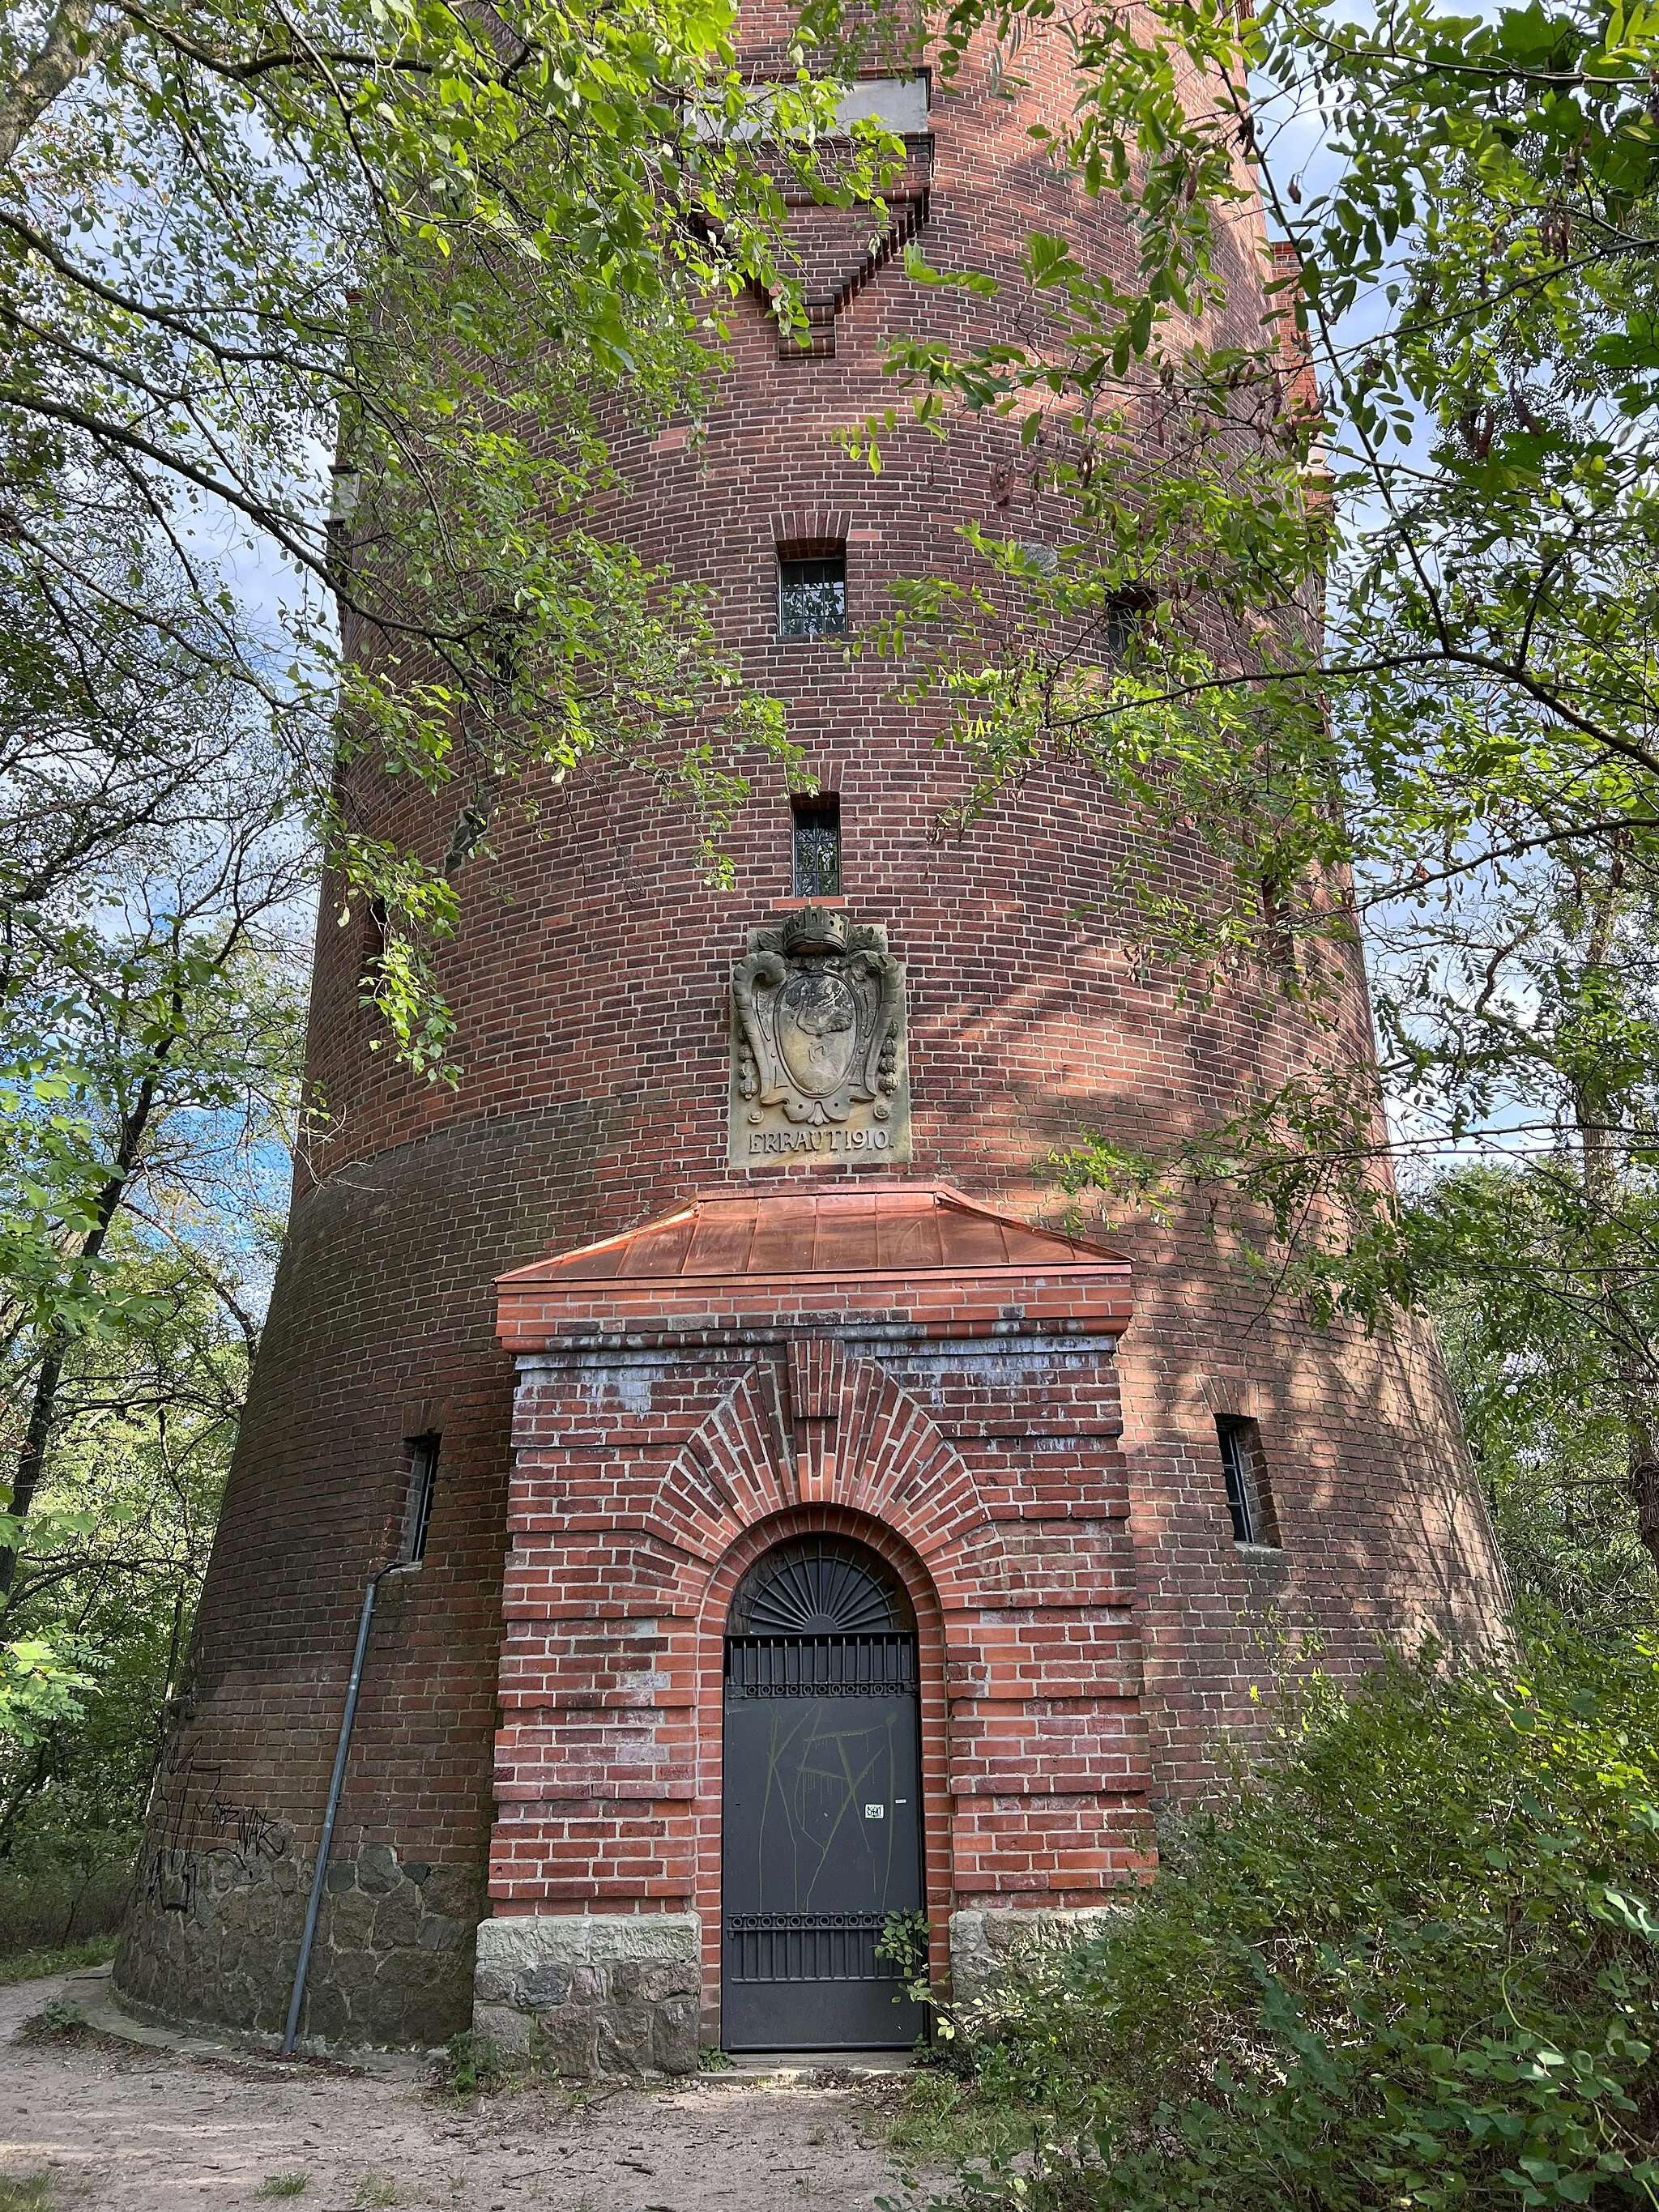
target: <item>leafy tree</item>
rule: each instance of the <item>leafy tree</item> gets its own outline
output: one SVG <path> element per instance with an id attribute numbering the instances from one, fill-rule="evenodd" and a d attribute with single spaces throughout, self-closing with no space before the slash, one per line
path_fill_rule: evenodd
<path id="1" fill-rule="evenodd" d="M 281 1135 L 283 1113 L 295 1102 L 301 1042 L 298 986 L 285 912 L 308 874 L 308 854 L 255 799 L 252 809 L 230 790 L 218 823 L 198 823 L 165 874 L 151 867 L 136 882 L 106 884 L 101 905 L 84 918 L 57 908 L 12 911 L 14 933 L 3 1005 L 7 1028 L 0 1223 L 8 1243 L 0 1316 L 1 1376 L 18 1422 L 8 1514 L 0 1521 L 0 1596 L 12 1583 L 18 1538 L 46 1467 L 64 1376 L 78 1339 L 141 1313 L 143 1296 L 110 1264 L 109 1239 L 119 1223 L 143 1224 L 157 1239 L 194 1252 L 210 1282 L 215 1273 L 179 1224 L 191 1212 L 226 1218 L 216 1182 L 231 1170 L 230 1209 L 242 1202 L 241 1170 L 251 1150 Z"/>
<path id="2" fill-rule="evenodd" d="M 944 697 L 978 774 L 963 828 L 1039 757 L 1084 763 L 1141 820 L 1133 868 L 1103 890 L 1103 908 L 1189 991 L 1277 988 L 1328 1032 L 1292 1081 L 1156 1157 L 1090 1138 L 1066 1164 L 1072 1184 L 1168 1205 L 1218 1191 L 1274 1279 L 1369 1321 L 1468 1266 L 1540 1356 L 1569 1313 L 1583 1387 L 1620 1427 L 1637 1527 L 1659 1559 L 1658 1317 L 1651 1304 L 1656 1084 L 1655 919 L 1659 862 L 1655 267 L 1659 262 L 1659 34 L 1643 15 L 1594 1 L 1458 17 L 1425 0 L 1386 0 L 1364 20 L 1303 0 L 1154 0 L 1061 21 L 1083 87 L 1073 118 L 1035 135 L 1087 193 L 1114 198 L 1140 244 L 1133 276 L 1095 276 L 1054 236 L 1025 241 L 1018 340 L 965 350 L 902 343 L 891 358 L 921 422 L 945 437 L 957 405 L 1002 415 L 1022 440 L 1025 494 L 1061 516 L 1051 557 L 979 529 L 979 580 L 912 578 L 876 643 L 910 658 L 915 687 Z M 1507 1234 L 1467 1184 L 1408 1219 L 1384 1165 L 1376 1086 L 1335 1025 L 1359 927 L 1372 940 L 1382 1068 L 1405 1147 L 1435 1164 L 1481 1136 L 1525 1165 L 1524 1236 Z M 961 0 L 941 33 L 946 71 L 985 33 L 1012 82 L 1024 28 L 1054 16 L 1048 0 Z M 984 276 L 922 268 L 919 277 L 988 289 Z M 878 448 L 896 408 L 858 440 Z"/>
<path id="3" fill-rule="evenodd" d="M 836 200 L 872 188 L 883 141 L 872 128 L 832 175 L 815 157 L 836 94 L 788 57 L 757 136 L 755 94 L 736 66 L 728 0 L 629 0 L 618 8 L 330 0 L 296 14 L 253 0 L 51 0 L 0 25 L 0 669 L 21 695 L 70 694 L 108 678 L 153 694 L 181 663 L 238 687 L 356 896 L 384 902 L 389 953 L 371 981 L 406 1055 L 443 1070 L 451 1030 L 422 948 L 454 923 L 456 878 L 519 778 L 594 760 L 647 769 L 713 832 L 743 793 L 742 750 L 783 745 L 778 711 L 742 695 L 699 598 L 582 527 L 582 507 L 612 480 L 603 428 L 613 402 L 632 421 L 698 404 L 724 300 L 757 279 L 793 293 L 775 255 L 787 177 Z M 423 785 L 450 823 L 428 848 L 387 845 L 363 828 L 362 787 L 384 774 Z M 286 574 L 280 623 L 261 624 L 237 596 L 222 556 L 252 550 Z M 122 708 L 95 701 L 94 724 L 118 729 Z M 116 810 L 136 799 L 118 774 L 107 794 Z"/>
<path id="4" fill-rule="evenodd" d="M 33 1662 L 38 1675 L 30 1707 L 0 1718 L 0 1884 L 18 1936 L 58 1942 L 76 1922 L 95 1926 L 120 1904 L 119 1876 L 137 1843 L 158 1756 L 167 1700 L 175 1693 L 246 1388 L 252 1345 L 189 1250 L 158 1245 L 152 1234 L 122 1224 L 113 1233 L 111 1269 L 131 1293 L 122 1317 L 74 1340 L 59 1387 L 51 1459 L 26 1530 L 27 1542 L 2 1618 L 15 1674 Z"/>
<path id="5" fill-rule="evenodd" d="M 1575 1186 L 1546 1163 L 1537 1190 L 1526 1171 L 1489 1168 L 1462 1170 L 1437 1182 L 1409 1222 L 1413 1233 L 1431 1242 L 1420 1258 L 1427 1297 L 1463 1416 L 1466 1434 L 1509 1563 L 1522 1620 L 1559 1615 L 1590 1638 L 1620 1638 L 1650 1626 L 1654 1609 L 1653 1565 L 1636 1532 L 1626 1493 L 1627 1443 L 1626 1429 L 1600 1373 L 1601 1340 L 1571 1298 L 1536 1298 L 1544 1240 L 1534 1215 L 1564 1188 L 1571 1200 Z M 1479 1212 L 1478 1231 L 1465 1217 L 1442 1239 L 1437 1216 Z"/>
<path id="6" fill-rule="evenodd" d="M 5 732 L 4 927 L 0 960 L 0 1442 L 8 1459 L 0 1492 L 0 1851 L 42 1802 L 115 1850 L 143 1796 L 172 1643 L 189 1620 L 233 1434 L 270 1250 L 260 1212 L 297 1106 L 311 846 L 284 787 L 222 681 L 187 669 L 158 697 L 153 661 L 107 659 L 86 685 L 64 684 L 65 639 L 36 662 L 46 680 L 0 688 L 0 730 Z"/>

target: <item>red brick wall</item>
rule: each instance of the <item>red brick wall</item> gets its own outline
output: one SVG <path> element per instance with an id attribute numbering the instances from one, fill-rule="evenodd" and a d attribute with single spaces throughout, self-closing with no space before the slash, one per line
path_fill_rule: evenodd
<path id="1" fill-rule="evenodd" d="M 734 888 L 714 891 L 696 873 L 691 830 L 639 781 L 594 772 L 541 793 L 538 823 L 503 811 L 494 856 L 470 869 L 465 926 L 441 960 L 466 1074 L 455 1093 L 398 1072 L 358 1006 L 362 936 L 323 897 L 309 1054 L 333 1127 L 298 1176 L 291 1233 L 200 1617 L 189 1711 L 144 1865 L 179 1850 L 258 1889 L 263 1936 L 170 1902 L 139 1911 L 118 1973 L 157 2006 L 272 2027 L 280 2021 L 303 1873 L 314 1848 L 359 1598 L 404 1511 L 404 1437 L 440 1428 L 445 1438 L 428 1561 L 389 1607 L 373 1645 L 337 1849 L 351 1863 L 371 1844 L 481 1888 L 486 1855 L 507 1498 L 511 1368 L 494 1340 L 492 1278 L 506 1268 L 641 1220 L 690 1190 L 724 1184 L 730 965 L 791 892 L 787 793 L 767 769 L 730 840 Z M 753 298 L 733 306 L 728 367 L 704 426 L 620 430 L 621 486 L 587 520 L 714 592 L 717 619 L 755 683 L 786 697 L 793 733 L 843 810 L 845 896 L 854 918 L 884 923 L 908 975 L 915 1172 L 1051 1216 L 1050 1152 L 1087 1129 L 1152 1143 L 1222 1116 L 1328 1048 L 1360 1060 L 1370 1051 L 1361 974 L 1351 967 L 1337 1036 L 1316 1041 L 1265 979 L 1243 975 L 1206 1005 L 1129 955 L 1111 878 L 1140 850 L 1134 819 L 1077 768 L 1042 768 L 964 841 L 939 827 L 966 779 L 933 713 L 897 698 L 898 671 L 828 641 L 777 639 L 773 544 L 842 518 L 854 623 L 878 616 L 896 578 L 957 558 L 953 531 L 971 520 L 1041 538 L 1057 521 L 999 422 L 955 413 L 944 439 L 896 434 L 879 477 L 847 458 L 836 435 L 895 397 L 879 364 L 893 337 L 994 331 L 1006 309 L 913 283 L 890 264 L 837 319 L 834 357 L 781 363 L 773 324 Z M 1138 1311 L 1121 1357 L 1128 1520 L 1109 1514 L 1115 1577 L 1133 1551 L 1148 1779 L 1156 1791 L 1194 1785 L 1218 1725 L 1249 1726 L 1273 1619 L 1316 1628 L 1339 1672 L 1369 1663 L 1379 1633 L 1487 1634 L 1502 1583 L 1430 1334 L 1414 1322 L 1378 1336 L 1307 1327 L 1194 1219 L 1114 1231 L 1136 1259 Z M 1128 273 L 1134 249 L 1111 212 L 1048 175 L 1024 126 L 1064 98 L 1058 36 L 1029 40 L 1020 62 L 1037 91 L 1000 102 L 979 76 L 935 106 L 931 219 L 919 242 L 939 268 L 1009 273 L 1028 228 L 1068 231 L 1094 267 Z M 1285 1547 L 1282 1561 L 1246 1559 L 1231 1542 L 1212 1417 L 1222 1396 L 1242 1392 L 1260 1419 Z M 379 1961 L 354 2023 L 396 2016 L 432 2038 L 465 2021 L 464 1964 Z M 956 1881 L 1012 1881 L 1039 1824 L 1059 1868 L 1071 1800 L 1034 1820 L 1024 1796 L 985 1789 Z M 696 1878 L 629 1800 L 595 1827 L 636 1855 L 641 1901 Z M 361 794 L 383 833 L 437 856 L 449 823 L 399 788 Z M 1253 337 L 1258 313 L 1249 226 L 1234 240 L 1237 334 Z M 270 1880 L 229 1845 L 224 1805 L 264 1821 Z M 664 1614 L 678 1680 L 692 1680 L 691 1617 Z M 1177 879 L 1202 892 L 1206 865 L 1198 848 L 1175 856 Z"/>

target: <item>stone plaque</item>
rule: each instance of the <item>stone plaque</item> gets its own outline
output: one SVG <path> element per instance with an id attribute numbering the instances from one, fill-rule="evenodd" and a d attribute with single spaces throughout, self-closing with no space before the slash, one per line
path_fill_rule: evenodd
<path id="1" fill-rule="evenodd" d="M 907 1162 L 910 1156 L 903 967 L 889 951 L 883 927 L 850 923 L 839 911 L 809 906 L 788 917 L 781 928 L 750 932 L 746 956 L 734 968 L 728 1160 L 732 1166 L 768 1167 L 793 1163 L 878 1165 Z"/>

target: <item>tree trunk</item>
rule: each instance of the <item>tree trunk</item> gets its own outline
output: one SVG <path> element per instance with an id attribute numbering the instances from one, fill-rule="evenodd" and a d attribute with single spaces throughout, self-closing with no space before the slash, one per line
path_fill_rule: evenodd
<path id="1" fill-rule="evenodd" d="M 1659 1425 L 1656 1425 L 1650 1396 L 1644 1407 L 1626 1398 L 1626 1419 L 1630 1437 L 1629 1481 L 1640 1538 L 1659 1570 Z"/>
<path id="2" fill-rule="evenodd" d="M 119 15 L 96 33 L 90 28 L 96 9 L 95 0 L 64 0 L 52 18 L 41 48 L 16 79 L 0 91 L 0 167 L 9 168 L 20 143 L 52 104 L 108 51 L 130 34 L 131 23 Z"/>
<path id="3" fill-rule="evenodd" d="M 33 1398 L 28 1427 L 14 1474 L 9 1512 L 15 1521 L 27 1518 L 44 1470 L 66 1358 L 73 1340 L 72 1330 L 60 1321 L 49 1328 Z M 166 1034 L 152 1049 L 151 1064 L 131 1108 L 123 1120 L 113 1168 L 100 1193 L 91 1227 L 75 1263 L 80 1271 L 96 1261 L 129 1184 L 155 1107 L 159 1075 L 178 1031 Z M 9 1598 L 20 1555 L 16 1544 L 0 1547 L 0 1609 Z"/>
<path id="4" fill-rule="evenodd" d="M 1659 1569 L 1659 1421 L 1656 1420 L 1656 1366 L 1654 1348 L 1622 1294 L 1615 1272 L 1602 1273 L 1597 1289 L 1602 1323 L 1617 1380 L 1617 1401 L 1626 1438 L 1628 1485 L 1640 1539 Z M 1624 1170 L 1612 1136 L 1621 1103 L 1607 1091 L 1578 1089 L 1574 1099 L 1586 1197 L 1610 1219 L 1624 1197 Z M 1624 870 L 1622 854 L 1616 855 L 1607 882 L 1595 898 L 1584 974 L 1605 971 L 1613 955 Z"/>
<path id="5" fill-rule="evenodd" d="M 34 1389 L 28 1425 L 14 1474 L 9 1513 L 19 1521 L 27 1518 L 41 1474 L 69 1344 L 67 1333 L 58 1329 L 51 1334 Z M 9 1595 L 17 1564 L 18 1551 L 15 1548 L 0 1548 L 0 1601 Z"/>

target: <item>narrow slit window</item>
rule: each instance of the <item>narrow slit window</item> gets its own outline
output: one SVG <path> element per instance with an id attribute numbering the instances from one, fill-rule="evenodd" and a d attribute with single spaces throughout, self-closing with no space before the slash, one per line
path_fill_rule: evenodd
<path id="1" fill-rule="evenodd" d="M 416 1565 L 425 1557 L 440 1453 L 441 1438 L 434 1433 L 410 1440 L 408 1446 L 410 1477 L 402 1565 Z"/>
<path id="2" fill-rule="evenodd" d="M 844 544 L 835 541 L 811 541 L 782 545 L 777 548 L 780 629 L 785 638 L 844 634 L 847 627 L 846 561 Z"/>
<path id="3" fill-rule="evenodd" d="M 1225 1494 L 1235 1542 L 1278 1548 L 1279 1542 L 1258 1425 L 1254 1419 L 1223 1415 L 1216 1422 L 1225 1485 Z"/>
<path id="4" fill-rule="evenodd" d="M 793 799 L 793 892 L 797 897 L 813 899 L 840 896 L 842 892 L 840 798 L 829 794 Z"/>

